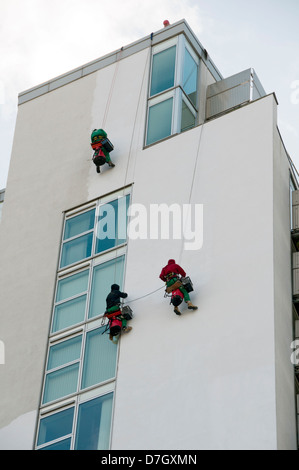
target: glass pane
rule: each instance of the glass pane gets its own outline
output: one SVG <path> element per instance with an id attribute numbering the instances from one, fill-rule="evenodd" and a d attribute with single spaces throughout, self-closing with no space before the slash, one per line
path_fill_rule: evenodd
<path id="1" fill-rule="evenodd" d="M 94 225 L 95 209 L 86 212 L 79 215 L 66 220 L 65 227 L 64 236 L 64 240 L 75 236 L 85 232 L 93 229 Z"/>
<path id="2" fill-rule="evenodd" d="M 154 55 L 153 58 L 151 85 L 150 96 L 151 96 L 168 89 L 174 86 L 175 66 L 176 46 L 172 47 Z"/>
<path id="3" fill-rule="evenodd" d="M 64 279 L 58 281 L 58 284 L 56 298 L 56 302 L 58 302 L 84 292 L 87 291 L 89 270 L 85 270 L 74 275 L 68 277 Z"/>
<path id="4" fill-rule="evenodd" d="M 122 287 L 123 279 L 124 265 L 124 261 L 125 257 L 123 256 L 114 259 L 100 265 L 94 267 L 93 272 L 92 286 L 91 291 L 89 313 L 89 318 L 91 318 L 104 313 L 106 309 L 106 298 L 109 293 L 111 289 L 111 285 L 115 283 Z"/>
<path id="5" fill-rule="evenodd" d="M 115 377 L 117 348 L 111 341 L 109 341 L 106 334 L 101 334 L 105 331 L 105 327 L 88 332 L 87 334 L 83 368 L 83 373 L 81 389 L 100 383 L 111 378 Z"/>
<path id="6" fill-rule="evenodd" d="M 38 439 L 37 445 L 41 445 L 59 438 L 72 433 L 73 418 L 74 412 L 74 407 L 68 409 L 52 415 L 45 418 L 41 419 L 40 424 Z"/>
<path id="7" fill-rule="evenodd" d="M 110 432 L 113 396 L 111 392 L 110 394 L 97 398 L 85 403 L 81 404 L 79 408 L 76 438 L 75 450 L 105 450 L 109 449 Z"/>
<path id="8" fill-rule="evenodd" d="M 46 403 L 68 395 L 72 393 L 76 392 L 77 388 L 79 365 L 79 363 L 77 363 L 58 370 L 47 375 L 46 378 L 43 403 Z"/>
<path id="9" fill-rule="evenodd" d="M 117 244 L 119 245 L 126 242 L 127 238 L 127 231 L 128 215 L 128 211 L 130 199 L 130 195 L 126 196 L 118 199 L 117 225 Z"/>
<path id="10" fill-rule="evenodd" d="M 95 252 L 98 253 L 112 248 L 126 242 L 127 217 L 127 213 L 129 201 L 129 196 L 122 197 L 101 206 L 100 207 L 96 236 L 96 245 Z"/>
<path id="11" fill-rule="evenodd" d="M 96 247 L 95 252 L 98 253 L 112 248 L 117 245 L 117 232 L 116 234 L 117 224 L 118 200 L 115 200 L 101 206 L 98 219 L 98 223 L 96 235 Z"/>
<path id="12" fill-rule="evenodd" d="M 60 343 L 51 347 L 50 349 L 47 370 L 52 370 L 50 369 L 56 368 L 68 363 L 76 360 L 80 358 L 81 346 L 82 340 L 82 336 L 80 335 Z"/>
<path id="13" fill-rule="evenodd" d="M 182 101 L 182 106 L 181 125 L 181 131 L 187 130 L 188 129 L 194 127 L 195 123 L 195 118 L 193 114 L 185 103 L 183 99 Z"/>
<path id="14" fill-rule="evenodd" d="M 71 264 L 79 261 L 91 256 L 93 233 L 92 232 L 82 236 L 74 239 L 70 241 L 63 244 L 62 252 L 61 261 L 60 267 L 64 267 Z"/>
<path id="15" fill-rule="evenodd" d="M 183 75 L 183 88 L 186 94 L 194 105 L 196 107 L 197 75 L 197 70 L 198 68 L 196 63 L 186 48 L 185 50 L 184 68 Z"/>
<path id="16" fill-rule="evenodd" d="M 40 450 L 70 450 L 71 442 L 71 438 L 70 438 L 63 440 L 51 445 L 41 448 Z"/>
<path id="17" fill-rule="evenodd" d="M 84 321 L 85 315 L 86 295 L 84 295 L 58 305 L 55 307 L 53 323 L 52 332 L 55 332 L 65 328 L 69 327 L 78 323 Z"/>
<path id="18" fill-rule="evenodd" d="M 171 98 L 150 107 L 149 110 L 148 122 L 147 139 L 147 145 L 162 139 L 170 135 L 171 135 L 172 113 L 173 102 L 173 98 Z"/>

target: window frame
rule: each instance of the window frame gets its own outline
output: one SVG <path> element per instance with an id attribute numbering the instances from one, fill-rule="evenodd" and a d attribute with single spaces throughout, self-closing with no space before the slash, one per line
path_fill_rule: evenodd
<path id="1" fill-rule="evenodd" d="M 114 375 L 100 382 L 82 388 L 83 382 L 83 377 L 85 361 L 87 338 L 88 334 L 98 329 L 101 336 L 105 329 L 107 321 L 103 322 L 103 318 L 99 319 L 88 322 L 80 328 L 76 328 L 72 331 L 66 332 L 65 335 L 60 335 L 56 338 L 52 338 L 48 346 L 47 357 L 42 389 L 41 404 L 40 408 L 42 410 L 50 405 L 54 405 L 77 395 L 85 392 L 96 387 L 101 387 L 116 380 L 117 366 L 119 351 L 117 345 L 111 345 L 116 348 L 115 365 L 115 370 Z M 62 370 L 70 365 L 76 364 L 74 363 L 79 363 L 76 389 L 71 393 L 64 395 L 53 400 L 44 402 L 47 378 L 48 375 L 58 370 Z M 48 370 L 47 369 L 50 353 L 52 347 L 79 336 L 81 336 L 81 345 L 80 356 L 78 359 L 65 363 L 58 367 Z M 107 334 L 105 338 L 107 340 Z"/>
<path id="2" fill-rule="evenodd" d="M 148 87 L 147 109 L 145 130 L 144 143 L 144 147 L 147 147 L 175 135 L 181 133 L 181 115 L 182 101 L 183 99 L 190 110 L 195 117 L 195 123 L 193 127 L 196 126 L 198 117 L 199 95 L 199 84 L 200 60 L 199 58 L 183 34 L 181 34 L 169 40 L 152 47 L 152 51 L 149 82 Z M 175 65 L 174 82 L 173 86 L 158 93 L 151 95 L 151 86 L 153 66 L 153 59 L 155 55 L 173 46 L 176 45 L 176 54 Z M 157 140 L 148 143 L 149 129 L 149 120 L 150 108 L 156 104 L 166 101 L 169 97 L 173 98 L 171 125 L 171 131 L 169 135 Z M 195 107 L 183 88 L 184 63 L 185 59 L 185 50 L 187 50 L 197 66 L 197 77 L 196 81 L 197 85 L 196 96 L 196 105 Z"/>
<path id="3" fill-rule="evenodd" d="M 70 396 L 77 392 L 80 387 L 80 375 L 81 363 L 83 360 L 83 353 L 84 335 L 83 331 L 81 332 L 75 332 L 74 334 L 63 337 L 60 336 L 57 340 L 53 342 L 48 345 L 47 358 L 44 377 L 42 397 L 42 405 L 47 405 L 53 402 L 60 401 L 65 398 Z M 47 377 L 53 373 L 59 371 L 63 370 L 63 369 L 73 365 L 78 363 L 78 370 L 76 390 L 71 393 L 58 398 L 57 399 L 44 402 L 45 393 L 46 389 Z M 55 367 L 51 369 L 48 369 L 48 365 L 51 351 L 51 349 L 57 345 L 62 344 L 67 341 L 79 337 L 81 337 L 80 353 L 78 359 L 73 360 L 62 364 L 62 365 Z"/>
<path id="4" fill-rule="evenodd" d="M 112 249 L 101 253 L 94 257 L 94 259 L 90 260 L 82 266 L 81 262 L 77 269 L 73 267 L 73 269 L 66 272 L 61 272 L 57 280 L 56 285 L 54 301 L 51 321 L 50 338 L 62 335 L 67 331 L 71 331 L 89 322 L 103 317 L 104 311 L 95 316 L 89 317 L 90 299 L 91 301 L 93 279 L 94 275 L 94 268 L 109 261 L 116 260 L 124 256 L 124 266 L 122 280 L 122 285 L 124 282 L 126 264 L 126 246 L 122 245 Z M 56 319 L 55 314 L 56 307 L 63 304 L 80 297 L 86 294 L 86 299 L 84 317 L 82 321 L 70 325 L 61 329 L 53 331 L 53 327 Z M 87 290 L 66 299 L 56 302 L 57 293 L 59 281 L 70 278 L 72 276 L 87 270 L 89 271 L 88 276 L 88 281 Z"/>
<path id="5" fill-rule="evenodd" d="M 91 206 L 86 206 L 81 208 L 76 211 L 66 213 L 64 219 L 61 243 L 60 247 L 59 258 L 59 265 L 58 272 L 63 271 L 79 264 L 80 263 L 88 261 L 94 258 L 95 256 L 104 254 L 108 252 L 116 249 L 127 244 L 128 238 L 123 242 L 119 244 L 102 251 L 98 252 L 95 251 L 96 248 L 97 234 L 99 222 L 98 218 L 99 216 L 100 207 L 113 202 L 119 199 L 124 198 L 128 198 L 128 206 L 130 203 L 130 188 L 124 188 L 126 189 L 113 193 L 113 195 L 107 196 L 99 199 Z M 63 251 L 65 244 L 69 242 L 84 236 L 93 232 L 91 253 L 90 256 L 80 259 L 72 263 L 62 266 L 61 265 L 63 255 Z M 64 235 L 67 222 L 72 219 L 91 210 L 91 209 L 95 209 L 94 222 L 93 229 L 80 233 L 78 235 L 71 237 L 67 239 L 64 239 Z"/>
<path id="6" fill-rule="evenodd" d="M 70 450 L 74 450 L 76 441 L 78 425 L 78 416 L 80 405 L 101 397 L 104 397 L 112 394 L 111 420 L 109 434 L 109 444 L 108 449 L 103 450 L 109 450 L 111 445 L 112 427 L 111 423 L 112 423 L 115 398 L 115 381 L 103 386 L 95 388 L 90 391 L 85 391 L 79 394 L 72 400 L 66 400 L 59 406 L 49 406 L 47 410 L 42 413 L 39 419 L 36 432 L 35 447 L 36 450 L 42 450 L 48 447 L 63 441 L 67 439 L 71 439 L 70 446 Z M 73 408 L 73 420 L 71 433 L 66 434 L 50 441 L 45 442 L 41 444 L 38 444 L 39 435 L 41 423 L 42 420 L 49 417 Z"/>

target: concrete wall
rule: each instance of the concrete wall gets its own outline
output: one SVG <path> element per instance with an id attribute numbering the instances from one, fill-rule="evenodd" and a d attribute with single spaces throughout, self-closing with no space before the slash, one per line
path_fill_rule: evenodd
<path id="1" fill-rule="evenodd" d="M 273 128 L 275 120 L 275 107 L 273 95 L 256 102 L 195 129 L 141 152 L 136 167 L 133 201 L 148 205 L 154 202 L 204 203 L 204 241 L 201 251 L 182 251 L 181 242 L 129 241 L 126 287 L 131 299 L 158 289 L 160 268 L 172 257 L 181 263 L 193 280 L 195 288 L 192 299 L 200 308 L 195 312 L 185 311 L 181 317 L 174 315 L 167 299 L 163 299 L 163 290 L 131 304 L 135 309 L 134 333 L 122 340 L 118 376 L 112 448 L 193 449 L 276 449 L 280 445 L 281 423 L 276 421 L 276 370 L 275 341 L 290 341 L 290 318 L 287 318 L 287 336 L 275 333 L 274 299 L 278 299 L 286 283 L 290 290 L 288 260 L 284 263 L 282 276 L 286 276 L 283 283 L 276 279 L 277 292 L 274 298 L 273 177 Z M 288 416 L 284 426 L 294 431 L 294 392 L 289 388 L 283 393 L 289 402 L 279 400 L 280 416 L 285 410 Z M 288 448 L 295 449 L 295 435 L 290 433 L 282 444 Z M 293 374 L 289 366 L 285 379 L 290 382 Z M 283 362 L 289 362 L 289 353 L 284 349 Z M 276 223 L 284 208 L 276 210 Z"/>
<path id="2" fill-rule="evenodd" d="M 63 211 L 122 187 L 125 182 L 126 169 L 132 146 L 132 137 L 137 116 L 136 111 L 139 101 L 139 93 L 143 92 L 141 109 L 144 113 L 146 104 L 144 92 L 147 88 L 149 52 L 145 50 L 122 61 L 19 106 L 0 234 L 0 255 L 1 259 L 0 282 L 1 286 L 0 297 L 1 312 L 0 319 L 0 338 L 5 346 L 5 365 L 0 365 L 0 429 L 0 447 L 7 444 L 7 426 L 14 426 L 13 421 L 38 410 L 54 291 L 63 220 Z M 112 156 L 117 166 L 113 171 L 98 176 L 91 160 L 90 134 L 92 129 L 104 124 L 109 131 L 109 136 L 116 147 Z M 29 439 L 33 445 L 34 425 L 25 430 L 27 445 Z M 21 443 L 12 441 L 10 446 L 18 448 Z M 138 123 L 144 130 L 144 116 Z M 136 73 L 136 68 L 143 70 L 140 75 Z"/>
<path id="3" fill-rule="evenodd" d="M 68 87 L 59 89 L 52 93 L 31 101 L 19 107 L 11 161 L 0 233 L 0 247 L 1 259 L 0 282 L 1 286 L 0 301 L 1 308 L 0 325 L 1 338 L 5 345 L 5 365 L 0 367 L 1 399 L 0 426 L 4 428 L 17 418 L 38 409 L 55 284 L 64 208 L 86 200 L 88 184 L 87 179 L 89 164 L 88 134 L 91 126 L 91 113 L 95 76 L 90 76 L 83 80 L 75 82 Z M 34 429 L 30 429 L 31 439 L 33 445 Z M 3 441 L 0 429 L 0 446 Z M 26 429 L 25 436 L 28 443 L 28 433 Z"/>
<path id="4" fill-rule="evenodd" d="M 241 109 L 143 150 L 150 51 L 146 49 L 101 70 L 21 105 L 19 109 L 0 233 L 0 306 L 0 338 L 5 344 L 5 365 L 0 365 L 0 448 L 8 448 L 7 435 L 14 435 L 14 430 L 23 431 L 24 441 L 11 439 L 10 448 L 30 448 L 34 438 L 33 420 L 38 410 L 51 313 L 64 211 L 132 183 L 132 201 L 148 208 L 154 203 L 204 204 L 204 245 L 199 251 L 184 251 L 182 240 L 129 240 L 125 288 L 131 301 L 162 287 L 158 292 L 132 303 L 135 315 L 132 334 L 121 338 L 112 437 L 112 449 L 273 449 L 277 448 L 274 289 L 273 190 L 273 133 L 274 113 L 273 96 L 267 97 Z M 181 317 L 176 316 L 164 296 L 163 285 L 158 278 L 161 268 L 173 257 L 181 264 L 192 278 L 195 288 L 192 299 L 200 308 L 195 312 L 185 311 Z M 111 156 L 117 167 L 98 175 L 91 161 L 90 130 L 104 126 L 115 148 Z M 288 391 L 279 403 L 281 417 L 287 400 L 294 399 Z M 292 435 L 283 445 L 293 447 Z M 278 226 L 283 207 L 276 212 Z"/>

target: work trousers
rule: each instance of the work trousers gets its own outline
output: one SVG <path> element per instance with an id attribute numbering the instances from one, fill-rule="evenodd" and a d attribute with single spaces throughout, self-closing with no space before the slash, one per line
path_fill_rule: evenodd
<path id="1" fill-rule="evenodd" d="M 190 301 L 190 297 L 189 294 L 186 289 L 182 286 L 179 289 L 182 293 L 184 297 L 185 302 L 186 302 Z M 168 282 L 167 280 L 167 287 L 169 287 L 175 283 L 175 282 L 179 280 L 178 278 L 174 277 L 175 278 L 171 278 Z"/>

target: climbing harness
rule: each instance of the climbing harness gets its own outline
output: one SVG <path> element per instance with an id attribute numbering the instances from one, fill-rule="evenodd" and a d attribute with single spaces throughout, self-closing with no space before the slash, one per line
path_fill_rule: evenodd
<path id="1" fill-rule="evenodd" d="M 102 321 L 101 325 L 106 327 L 102 334 L 106 333 L 109 329 L 109 333 L 112 337 L 120 335 L 122 330 L 122 318 L 128 321 L 133 318 L 133 313 L 132 309 L 128 306 L 122 304 L 118 307 L 120 308 L 114 312 L 105 312 Z M 105 324 L 105 319 L 108 318 L 108 322 Z"/>
<path id="2" fill-rule="evenodd" d="M 169 275 L 168 274 L 169 279 L 174 278 L 176 279 L 174 283 L 170 286 L 166 286 L 164 297 L 170 297 L 170 304 L 172 304 L 176 307 L 182 303 L 184 296 L 180 289 L 180 287 L 182 287 L 189 293 L 193 291 L 193 284 L 189 276 L 183 277 L 179 277 L 181 276 L 171 273 L 169 274 L 173 274 L 173 276 Z"/>

